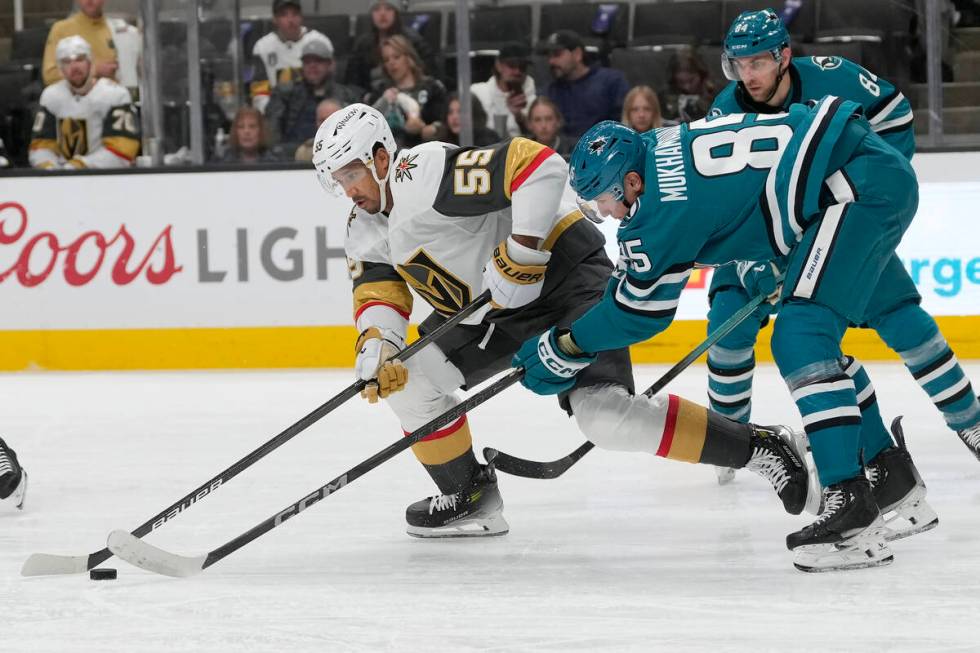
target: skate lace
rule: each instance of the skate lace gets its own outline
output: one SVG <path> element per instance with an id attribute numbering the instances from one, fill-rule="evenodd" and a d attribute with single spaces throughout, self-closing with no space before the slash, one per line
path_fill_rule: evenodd
<path id="1" fill-rule="evenodd" d="M 974 450 L 980 448 L 980 425 L 977 425 L 964 430 L 959 433 L 960 436 L 963 441 Z"/>
<path id="2" fill-rule="evenodd" d="M 746 465 L 747 468 L 755 472 L 769 481 L 779 494 L 791 480 L 782 459 L 771 451 L 765 448 L 755 447 L 749 461 Z"/>
<path id="3" fill-rule="evenodd" d="M 4 447 L 0 445 L 0 476 L 1 476 L 7 473 L 13 473 L 14 469 L 13 462 L 7 453 Z"/>
<path id="4" fill-rule="evenodd" d="M 433 496 L 430 501 L 429 512 L 430 516 L 435 510 L 444 510 L 448 508 L 455 508 L 459 499 L 459 495 L 457 494 Z"/>
<path id="5" fill-rule="evenodd" d="M 823 496 L 824 506 L 824 510 L 815 520 L 814 525 L 819 524 L 829 519 L 844 505 L 845 499 L 845 493 L 841 490 L 834 490 L 826 489 Z"/>

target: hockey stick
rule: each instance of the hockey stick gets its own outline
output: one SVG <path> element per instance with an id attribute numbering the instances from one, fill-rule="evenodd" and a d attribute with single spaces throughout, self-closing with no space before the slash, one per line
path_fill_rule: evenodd
<path id="1" fill-rule="evenodd" d="M 484 448 L 483 453 L 487 462 L 492 462 L 497 470 L 513 475 L 529 478 L 544 479 L 555 479 L 563 474 L 594 447 L 593 442 L 587 441 L 565 457 L 549 462 L 539 462 L 519 458 L 490 447 Z M 669 370 L 649 388 L 643 393 L 650 398 L 659 392 L 670 382 L 712 346 L 727 335 L 742 322 L 766 299 L 767 295 L 760 294 L 753 298 L 743 307 L 727 320 L 705 340 Z"/>
<path id="2" fill-rule="evenodd" d="M 174 518 L 210 494 L 253 464 L 284 444 L 357 394 L 370 382 L 359 379 L 310 413 L 220 473 L 157 514 L 131 532 L 137 539 L 146 535 Z M 32 554 L 24 563 L 20 574 L 28 576 L 85 573 L 113 556 L 112 552 L 107 548 L 88 555 L 70 556 L 50 554 Z M 398 359 L 403 361 L 412 357 L 428 344 L 437 340 L 447 332 L 489 302 L 492 296 L 487 290 L 429 333 L 421 337 L 399 353 Z"/>
<path id="3" fill-rule="evenodd" d="M 108 548 L 117 556 L 135 566 L 158 574 L 176 577 L 194 576 L 318 502 L 326 498 L 382 464 L 422 439 L 458 419 L 466 413 L 499 393 L 522 378 L 524 370 L 519 368 L 510 372 L 486 388 L 469 397 L 453 408 L 432 420 L 408 436 L 402 438 L 245 532 L 208 553 L 196 556 L 185 556 L 171 553 L 150 544 L 123 530 L 114 531 L 107 537 Z"/>

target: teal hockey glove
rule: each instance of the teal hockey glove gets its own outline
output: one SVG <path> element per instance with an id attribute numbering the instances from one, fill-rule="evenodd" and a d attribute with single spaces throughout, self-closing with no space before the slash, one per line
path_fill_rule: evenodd
<path id="1" fill-rule="evenodd" d="M 781 292 L 782 282 L 785 276 L 784 272 L 780 270 L 773 261 L 738 261 L 736 265 L 737 275 L 750 298 L 764 293 L 771 304 L 777 304 Z"/>
<path id="2" fill-rule="evenodd" d="M 525 387 L 539 395 L 558 394 L 573 387 L 576 375 L 595 360 L 596 356 L 581 351 L 575 344 L 568 330 L 553 328 L 539 336 L 526 340 L 512 360 L 512 366 L 524 368 L 525 373 L 521 382 Z"/>

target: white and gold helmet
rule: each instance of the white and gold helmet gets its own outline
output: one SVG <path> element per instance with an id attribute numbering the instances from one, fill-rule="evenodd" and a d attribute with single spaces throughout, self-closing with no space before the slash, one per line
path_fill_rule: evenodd
<path id="1" fill-rule="evenodd" d="M 318 181 L 326 191 L 337 196 L 343 196 L 344 192 L 340 185 L 333 179 L 332 174 L 355 160 L 360 160 L 369 170 L 381 189 L 381 211 L 385 210 L 386 199 L 385 184 L 393 166 L 389 165 L 384 177 L 379 176 L 374 164 L 375 146 L 379 144 L 388 152 L 389 161 L 393 161 L 397 148 L 393 134 L 384 116 L 377 110 L 367 105 L 358 103 L 347 106 L 334 113 L 321 124 L 314 139 L 313 152 L 313 163 Z"/>

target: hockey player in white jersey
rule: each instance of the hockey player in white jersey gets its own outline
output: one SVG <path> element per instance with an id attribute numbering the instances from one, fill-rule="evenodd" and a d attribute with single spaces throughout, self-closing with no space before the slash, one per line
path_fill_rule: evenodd
<path id="1" fill-rule="evenodd" d="M 561 202 L 567 174 L 566 163 L 552 149 L 521 137 L 483 148 L 460 147 L 434 142 L 398 152 L 385 118 L 372 107 L 357 103 L 335 113 L 320 126 L 314 142 L 314 163 L 320 183 L 330 192 L 350 197 L 355 205 L 349 216 L 345 246 L 353 278 L 354 316 L 358 331 L 356 373 L 363 380 L 376 380 L 364 393 L 371 403 L 385 397 L 408 434 L 457 404 L 456 389 L 472 387 L 510 367 L 511 358 L 525 338 L 553 324 L 568 324 L 600 299 L 613 268 L 604 252 L 604 238 L 576 207 Z M 752 469 L 771 482 L 788 512 L 799 514 L 807 499 L 808 475 L 786 429 L 741 425 L 676 396 L 635 397 L 628 349 L 605 351 L 559 399 L 588 439 L 605 448 L 649 453 L 693 463 L 727 462 Z M 407 511 L 408 533 L 420 537 L 498 536 L 508 531 L 492 465 L 480 465 L 474 457 L 468 420 L 464 417 L 412 447 L 442 493 L 412 504 Z M 493 303 L 403 364 L 396 357 L 404 342 L 413 300 L 409 287 L 436 309 L 420 326 L 420 333 L 428 332 L 487 288 L 492 292 Z"/>
<path id="2" fill-rule="evenodd" d="M 23 509 L 28 479 L 26 471 L 19 463 L 16 453 L 0 437 L 0 505 L 11 504 L 18 509 Z"/>
<path id="3" fill-rule="evenodd" d="M 300 80 L 302 66 L 301 53 L 305 44 L 312 40 L 320 40 L 326 44 L 330 52 L 334 51 L 333 44 L 327 36 L 318 31 L 309 29 L 303 26 L 302 9 L 299 0 L 273 0 L 273 22 L 275 29 L 258 40 L 253 47 L 252 76 L 250 87 L 253 107 L 264 113 L 269 101 L 272 89 L 280 83 Z"/>
<path id="4" fill-rule="evenodd" d="M 48 86 L 41 94 L 39 108 L 34 119 L 29 157 L 32 167 L 43 169 L 122 168 L 131 166 L 140 148 L 139 128 L 128 91 L 122 86 L 108 78 L 94 78 L 92 74 L 91 46 L 79 35 L 63 38 L 56 46 L 56 56 L 64 79 Z"/>

